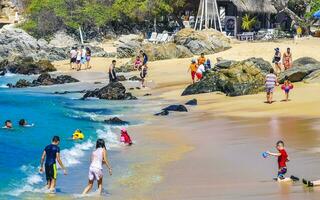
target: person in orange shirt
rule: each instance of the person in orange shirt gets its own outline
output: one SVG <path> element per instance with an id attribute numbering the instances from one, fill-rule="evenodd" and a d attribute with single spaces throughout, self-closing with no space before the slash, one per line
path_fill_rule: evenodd
<path id="1" fill-rule="evenodd" d="M 194 84 L 195 82 L 195 77 L 198 66 L 196 60 L 197 59 L 192 59 L 190 66 L 188 70 L 188 72 L 191 71 L 191 77 Z"/>
<path id="2" fill-rule="evenodd" d="M 201 55 L 198 59 L 198 65 L 204 65 L 206 63 L 206 59 L 203 52 L 202 54 L 201 52 Z"/>

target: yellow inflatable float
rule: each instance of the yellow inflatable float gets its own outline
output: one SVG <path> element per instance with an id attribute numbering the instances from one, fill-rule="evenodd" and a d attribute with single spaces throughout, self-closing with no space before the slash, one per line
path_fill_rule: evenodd
<path id="1" fill-rule="evenodd" d="M 83 140 L 84 138 L 84 134 L 79 130 L 77 130 L 73 133 L 72 138 L 74 140 Z"/>

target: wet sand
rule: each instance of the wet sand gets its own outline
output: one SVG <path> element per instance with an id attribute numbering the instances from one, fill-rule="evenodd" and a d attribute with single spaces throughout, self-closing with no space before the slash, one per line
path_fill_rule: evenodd
<path id="1" fill-rule="evenodd" d="M 284 97 L 279 87 L 275 94 L 276 103 L 270 105 L 263 103 L 265 99 L 265 93 L 231 98 L 219 93 L 214 93 L 183 97 L 179 96 L 183 90 L 190 82 L 190 76 L 187 70 L 190 58 L 151 62 L 148 80 L 152 82 L 147 90 L 134 91 L 134 95 L 140 96 L 147 92 L 152 93 L 152 97 L 142 97 L 143 101 L 154 102 L 157 109 L 173 103 L 183 103 L 187 100 L 197 97 L 199 105 L 195 107 L 189 107 L 189 113 L 175 113 L 167 117 L 153 117 L 154 110 L 145 112 L 139 116 L 148 123 L 141 127 L 133 127 L 130 131 L 137 134 L 136 138 L 139 143 L 136 147 L 128 152 L 128 156 L 140 157 L 142 161 L 129 167 L 134 171 L 131 175 L 124 179 L 119 180 L 118 184 L 128 189 L 127 199 L 258 199 L 318 199 L 320 195 L 320 188 L 310 189 L 305 188 L 299 183 L 293 185 L 274 183 L 272 179 L 276 173 L 276 159 L 262 159 L 261 152 L 268 150 L 275 150 L 274 146 L 276 141 L 282 138 L 285 142 L 291 159 L 288 165 L 289 175 L 293 174 L 299 176 L 313 179 L 319 177 L 320 160 L 316 157 L 320 150 L 318 143 L 320 109 L 317 109 L 320 96 L 317 92 L 320 88 L 320 84 L 311 84 L 297 83 L 291 95 L 292 102 L 280 102 Z M 252 57 L 261 57 L 270 61 L 273 55 L 273 48 L 278 47 L 284 49 L 289 46 L 292 48 L 294 59 L 305 56 L 309 56 L 320 60 L 320 54 L 314 50 L 320 46 L 320 39 L 303 39 L 295 43 L 291 41 L 251 43 L 234 43 L 232 49 L 213 55 L 206 56 L 214 61 L 218 57 L 240 60 Z M 92 71 L 105 72 L 112 59 L 94 58 Z M 68 65 L 64 62 L 57 62 L 59 70 L 68 71 Z M 123 63 L 128 60 L 123 59 L 117 61 Z"/>

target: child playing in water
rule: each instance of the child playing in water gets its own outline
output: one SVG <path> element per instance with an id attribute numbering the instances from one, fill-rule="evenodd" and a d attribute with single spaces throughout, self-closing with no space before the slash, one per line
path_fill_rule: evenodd
<path id="1" fill-rule="evenodd" d="M 286 162 L 290 161 L 287 153 L 284 147 L 284 143 L 283 141 L 279 141 L 276 143 L 276 147 L 279 152 L 277 153 L 265 152 L 269 155 L 274 156 L 278 158 L 278 173 L 277 178 L 281 180 L 285 178 L 285 174 L 287 173 L 287 167 Z"/>
<path id="2" fill-rule="evenodd" d="M 293 90 L 293 85 L 290 81 L 288 76 L 285 76 L 285 81 L 281 88 L 285 91 L 285 101 L 289 101 L 289 93 L 292 88 Z"/>
<path id="3" fill-rule="evenodd" d="M 11 120 L 6 120 L 3 128 L 10 129 L 14 128 L 13 127 Z"/>
<path id="4" fill-rule="evenodd" d="M 110 176 L 112 175 L 112 169 L 110 164 L 109 163 L 105 143 L 103 139 L 98 139 L 96 143 L 96 149 L 92 154 L 91 159 L 91 163 L 90 165 L 88 179 L 89 179 L 87 187 L 84 190 L 82 194 L 86 194 L 91 190 L 93 186 L 94 180 L 97 180 L 99 193 L 101 194 L 103 189 L 102 186 L 103 177 L 103 173 L 102 169 L 103 169 L 102 165 L 104 164 L 108 167 Z"/>
<path id="5" fill-rule="evenodd" d="M 44 169 L 43 170 L 44 160 L 45 162 L 45 171 L 47 183 L 47 187 L 50 191 L 51 193 L 55 193 L 56 182 L 57 176 L 57 169 L 56 162 L 57 160 L 64 172 L 64 175 L 67 175 L 67 172 L 60 158 L 60 149 L 58 145 L 60 144 L 60 139 L 58 136 L 54 136 L 52 140 L 52 143 L 46 146 L 44 150 L 41 158 L 40 169 L 40 173 L 43 173 Z"/>
<path id="6" fill-rule="evenodd" d="M 195 83 L 195 79 L 196 73 L 198 66 L 196 62 L 196 59 L 192 59 L 191 63 L 189 67 L 188 72 L 190 71 L 191 73 L 192 82 Z"/>
<path id="7" fill-rule="evenodd" d="M 122 128 L 121 130 L 121 134 L 120 141 L 127 145 L 129 145 L 129 146 L 133 144 L 131 139 L 125 128 Z"/>
<path id="8" fill-rule="evenodd" d="M 31 127 L 35 125 L 33 124 L 28 124 L 26 120 L 25 119 L 21 119 L 20 121 L 19 119 L 19 126 L 24 127 Z"/>

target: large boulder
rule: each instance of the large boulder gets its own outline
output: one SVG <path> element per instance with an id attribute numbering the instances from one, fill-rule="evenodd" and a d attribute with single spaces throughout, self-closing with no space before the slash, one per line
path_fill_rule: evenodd
<path id="1" fill-rule="evenodd" d="M 132 60 L 129 61 L 119 67 L 116 67 L 115 70 L 117 73 L 121 72 L 125 73 L 135 71 L 133 64 L 135 62 Z"/>
<path id="2" fill-rule="evenodd" d="M 105 120 L 103 121 L 107 124 L 114 125 L 125 125 L 129 124 L 129 122 L 121 120 L 121 119 L 117 117 L 114 117 L 107 120 Z"/>
<path id="3" fill-rule="evenodd" d="M 320 70 L 315 70 L 317 71 L 314 71 L 305 77 L 303 80 L 305 83 L 320 83 Z"/>
<path id="4" fill-rule="evenodd" d="M 130 34 L 128 35 L 122 35 L 115 44 L 117 45 L 117 57 L 122 58 L 135 56 L 136 52 L 140 50 L 142 46 L 143 37 L 142 35 L 138 35 Z"/>
<path id="5" fill-rule="evenodd" d="M 309 64 L 302 66 L 296 66 L 289 69 L 282 73 L 281 74 L 279 78 L 279 82 L 282 83 L 284 82 L 286 76 L 288 77 L 291 82 L 299 82 L 315 71 L 320 70 L 320 63 L 318 64 Z"/>
<path id="6" fill-rule="evenodd" d="M 320 62 L 313 58 L 309 57 L 303 57 L 298 59 L 294 61 L 293 62 L 293 67 L 304 66 L 309 64 L 313 65 L 314 63 L 315 65 L 320 64 Z"/>
<path id="7" fill-rule="evenodd" d="M 255 94 L 259 92 L 263 91 L 265 79 L 265 75 L 257 64 L 253 62 L 248 60 L 243 60 L 245 61 L 236 62 L 226 69 L 222 69 L 215 71 L 208 71 L 205 76 L 202 80 L 194 84 L 190 85 L 183 91 L 182 96 L 187 95 L 205 93 L 214 92 L 219 91 L 224 93 L 229 96 L 238 96 L 242 95 Z"/>
<path id="8" fill-rule="evenodd" d="M 59 30 L 61 31 L 56 32 L 52 38 L 51 39 L 49 43 L 50 45 L 61 48 L 68 48 L 70 47 L 75 46 L 80 42 L 76 40 L 75 39 L 75 38 L 67 34 L 66 31 Z"/>
<path id="9" fill-rule="evenodd" d="M 192 57 L 193 55 L 190 50 L 186 47 L 181 45 L 177 45 L 173 43 L 155 44 L 148 43 L 148 44 L 143 45 L 143 48 L 146 53 L 147 54 L 150 61 L 161 60 L 177 58 L 185 58 Z"/>
<path id="10" fill-rule="evenodd" d="M 131 95 L 133 94 L 129 93 L 126 93 L 126 89 L 121 83 L 117 82 L 112 82 L 114 83 L 110 83 L 106 86 L 100 89 L 95 89 L 97 90 L 87 92 L 83 97 L 83 99 L 90 98 L 88 97 L 93 97 L 101 99 L 110 100 L 131 100 L 138 99 L 135 97 Z"/>
<path id="11" fill-rule="evenodd" d="M 195 30 L 190 28 L 185 28 L 187 29 L 183 29 L 177 33 L 174 39 L 174 41 L 177 45 L 181 45 L 186 47 L 194 54 L 202 54 L 200 53 L 210 54 L 215 53 L 231 48 L 230 43 L 230 39 L 225 36 L 220 32 L 217 31 L 213 29 L 198 31 Z"/>
<path id="12" fill-rule="evenodd" d="M 27 33 L 23 30 L 10 25 L 3 27 L 0 31 L 0 61 L 6 59 L 11 61 L 18 57 L 31 57 L 35 60 L 41 60 L 41 59 L 53 61 L 54 60 L 63 60 L 68 58 L 68 54 L 66 53 L 64 49 L 55 47 L 51 45 L 49 45 L 46 41 L 42 39 L 38 40 Z"/>
<path id="13" fill-rule="evenodd" d="M 187 108 L 183 105 L 171 105 L 167 107 L 162 109 L 163 111 L 167 111 L 182 112 L 188 112 Z"/>
<path id="14" fill-rule="evenodd" d="M 56 69 L 52 64 L 50 61 L 46 60 L 35 61 L 32 57 L 26 57 L 22 58 L 20 57 L 16 57 L 14 61 L 10 62 L 7 60 L 3 60 L 2 63 L 4 63 L 2 67 L 6 71 L 4 72 L 8 72 L 16 74 L 22 74 L 26 75 L 37 74 L 43 73 L 56 71 Z M 1 65 L 0 67 L 0 72 L 1 70 Z"/>

